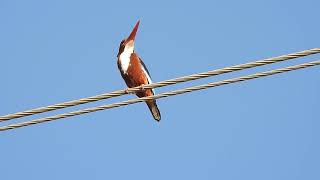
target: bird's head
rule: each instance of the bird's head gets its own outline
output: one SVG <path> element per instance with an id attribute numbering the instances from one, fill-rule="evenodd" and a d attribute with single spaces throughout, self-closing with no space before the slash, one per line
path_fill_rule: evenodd
<path id="1" fill-rule="evenodd" d="M 119 57 L 121 53 L 126 52 L 124 51 L 133 53 L 134 47 L 134 42 L 135 38 L 140 22 L 140 20 L 139 20 L 134 27 L 128 38 L 125 39 L 121 41 L 119 48 L 119 51 L 117 56 Z"/>

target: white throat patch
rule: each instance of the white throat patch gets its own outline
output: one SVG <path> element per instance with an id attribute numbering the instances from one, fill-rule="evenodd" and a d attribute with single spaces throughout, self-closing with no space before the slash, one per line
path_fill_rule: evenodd
<path id="1" fill-rule="evenodd" d="M 127 70 L 129 66 L 130 62 L 130 57 L 133 52 L 134 47 L 132 46 L 125 46 L 125 47 L 124 51 L 120 54 L 120 62 L 122 70 L 126 75 L 127 71 Z"/>

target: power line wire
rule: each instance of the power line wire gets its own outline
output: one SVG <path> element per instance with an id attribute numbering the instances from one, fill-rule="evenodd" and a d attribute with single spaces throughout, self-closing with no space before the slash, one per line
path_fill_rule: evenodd
<path id="1" fill-rule="evenodd" d="M 138 91 L 142 88 L 147 89 L 152 88 L 156 88 L 175 84 L 190 81 L 208 77 L 222 74 L 241 70 L 255 67 L 269 64 L 283 61 L 300 57 L 307 56 L 318 53 L 320 53 L 320 48 L 311 49 L 302 51 L 280 56 L 265 59 L 247 63 L 224 68 L 196 74 L 181 77 L 147 85 L 144 85 L 140 87 L 130 88 L 129 87 L 128 92 L 133 93 Z M 32 115 L 41 113 L 55 110 L 69 107 L 78 105 L 110 98 L 119 96 L 127 94 L 126 90 L 120 90 L 107 93 L 103 94 L 75 100 L 65 102 L 47 106 L 15 113 L 2 116 L 0 116 L 0 122 Z"/>
<path id="2" fill-rule="evenodd" d="M 35 124 L 42 123 L 68 117 L 99 111 L 114 108 L 128 105 L 149 100 L 154 99 L 158 99 L 162 98 L 190 92 L 196 91 L 228 84 L 244 81 L 257 78 L 268 76 L 272 75 L 286 72 L 296 70 L 313 66 L 320 65 L 320 61 L 312 61 L 314 62 L 305 63 L 293 66 L 262 72 L 244 76 L 239 77 L 220 81 L 187 88 L 176 90 L 155 95 L 146 97 L 133 99 L 116 103 L 89 108 L 85 109 L 57 115 L 38 119 L 33 120 L 9 125 L 0 127 L 0 131 L 2 131 L 28 126 Z"/>

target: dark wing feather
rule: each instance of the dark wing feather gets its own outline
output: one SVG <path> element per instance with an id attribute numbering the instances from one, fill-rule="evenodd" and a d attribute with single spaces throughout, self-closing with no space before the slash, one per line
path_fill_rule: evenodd
<path id="1" fill-rule="evenodd" d="M 149 84 L 153 83 L 151 81 L 151 76 L 146 66 L 142 60 L 143 59 L 139 58 L 140 62 L 140 65 L 141 63 L 143 70 L 144 68 L 144 72 L 148 73 L 146 74 L 148 82 Z M 154 89 L 153 88 L 152 91 L 154 95 L 155 93 Z M 149 80 L 150 78 L 150 82 Z"/>
<path id="2" fill-rule="evenodd" d="M 151 76 L 146 66 L 142 60 L 143 59 L 139 58 L 141 64 L 147 73 L 147 74 L 150 78 L 151 80 Z M 150 81 L 149 83 L 151 83 Z"/>

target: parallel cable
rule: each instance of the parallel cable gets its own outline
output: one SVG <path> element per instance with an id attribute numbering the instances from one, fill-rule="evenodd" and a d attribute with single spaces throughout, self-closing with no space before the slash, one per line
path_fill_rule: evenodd
<path id="1" fill-rule="evenodd" d="M 124 106 L 136 103 L 154 99 L 158 99 L 172 96 L 185 93 L 196 91 L 228 84 L 244 81 L 257 78 L 268 76 L 272 75 L 286 72 L 296 70 L 313 66 L 320 65 L 320 61 L 312 61 L 314 62 L 305 63 L 293 66 L 262 72 L 244 76 L 239 77 L 220 81 L 187 88 L 176 90 L 155 95 L 141 98 L 132 99 L 116 103 L 89 108 L 85 109 L 57 115 L 33 120 L 14 124 L 9 125 L 0 127 L 0 131 L 3 131 L 32 125 L 45 122 L 57 120 L 63 118 L 84 114 L 104 110 Z"/>
<path id="2" fill-rule="evenodd" d="M 19 118 L 36 114 L 55 110 L 65 108 L 82 104 L 88 103 L 119 96 L 127 94 L 128 92 L 132 93 L 142 90 L 140 89 L 145 89 L 156 88 L 175 84 L 190 81 L 208 77 L 241 70 L 269 64 L 283 61 L 310 55 L 320 53 L 320 48 L 313 48 L 315 49 L 306 50 L 285 55 L 274 57 L 256 61 L 243 64 L 236 65 L 220 69 L 190 75 L 164 81 L 160 81 L 160 82 L 133 88 L 130 88 L 126 90 L 119 90 L 108 93 L 103 94 L 75 100 L 65 102 L 47 106 L 15 113 L 2 116 L 0 116 L 0 121 L 7 121 L 11 119 Z"/>

